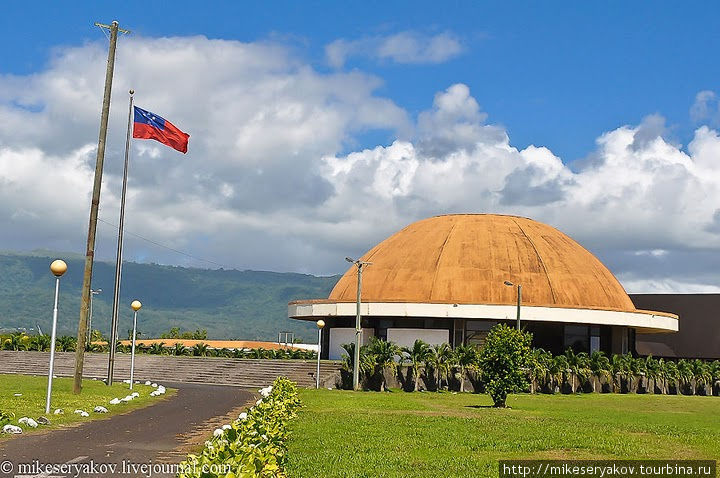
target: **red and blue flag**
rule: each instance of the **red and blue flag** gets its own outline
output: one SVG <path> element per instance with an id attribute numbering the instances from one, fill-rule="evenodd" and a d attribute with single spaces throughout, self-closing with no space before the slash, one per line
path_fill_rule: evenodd
<path id="1" fill-rule="evenodd" d="M 189 134 L 183 132 L 171 123 L 160 116 L 135 106 L 134 107 L 134 115 L 133 138 L 146 139 L 154 139 L 180 152 L 187 153 Z"/>

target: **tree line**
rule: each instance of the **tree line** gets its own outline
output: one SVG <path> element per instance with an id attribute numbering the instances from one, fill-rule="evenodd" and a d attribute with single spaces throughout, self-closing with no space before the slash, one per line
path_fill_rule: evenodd
<path id="1" fill-rule="evenodd" d="M 310 350 L 293 349 L 287 348 L 279 349 L 249 348 L 238 349 L 220 348 L 213 348 L 202 342 L 198 343 L 193 346 L 185 346 L 180 343 L 167 344 L 163 342 L 146 345 L 136 345 L 136 353 L 158 355 L 240 358 L 257 359 L 289 359 L 312 360 L 317 358 L 317 352 Z M 0 342 L 2 350 L 50 351 L 51 337 L 44 334 L 30 335 L 20 332 L 0 336 Z M 71 352 L 76 351 L 77 341 L 76 337 L 64 335 L 56 338 L 56 351 Z M 106 353 L 109 349 L 108 343 L 88 342 L 86 346 L 86 352 Z M 116 351 L 123 353 L 131 353 L 131 345 L 116 342 Z"/>
<path id="2" fill-rule="evenodd" d="M 361 347 L 359 366 L 364 389 L 385 391 L 389 379 L 397 381 L 404 390 L 465 391 L 466 381 L 471 381 L 475 392 L 488 392 L 503 403 L 507 394 L 519 391 L 534 393 L 645 393 L 699 395 L 720 395 L 720 360 L 711 361 L 683 359 L 675 360 L 619 354 L 609 356 L 601 351 L 575 353 L 570 347 L 564 354 L 555 355 L 540 348 L 531 349 L 532 335 L 500 324 L 491 330 L 483 346 L 460 345 L 454 349 L 448 344 L 431 345 L 417 339 L 411 347 L 400 347 L 394 343 L 372 338 L 369 343 Z M 350 389 L 355 345 L 351 343 L 342 345 L 346 353 L 343 357 L 343 386 Z"/>

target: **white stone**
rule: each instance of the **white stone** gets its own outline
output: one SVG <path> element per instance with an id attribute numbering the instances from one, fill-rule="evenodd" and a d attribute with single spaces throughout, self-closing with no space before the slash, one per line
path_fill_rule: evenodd
<path id="1" fill-rule="evenodd" d="M 157 383 L 152 383 L 151 385 L 153 388 L 157 388 L 158 386 L 158 384 Z"/>
<path id="2" fill-rule="evenodd" d="M 84 411 L 80 409 L 75 409 L 73 413 L 78 414 L 87 413 L 85 412 Z"/>
<path id="3" fill-rule="evenodd" d="M 64 414 L 64 411 L 61 409 L 55 409 L 53 413 L 56 415 Z"/>
<path id="4" fill-rule="evenodd" d="M 23 430 L 19 427 L 14 425 L 8 424 L 2 428 L 2 432 L 8 434 L 21 434 Z"/>
<path id="5" fill-rule="evenodd" d="M 144 381 L 144 385 L 149 386 L 151 385 L 151 382 L 150 381 L 146 381 L 145 383 Z"/>
<path id="6" fill-rule="evenodd" d="M 102 406 L 96 406 L 93 410 L 94 412 L 99 413 L 108 413 L 108 409 Z"/>
<path id="7" fill-rule="evenodd" d="M 84 411 L 79 415 L 82 417 L 89 417 L 89 413 Z"/>
<path id="8" fill-rule="evenodd" d="M 120 399 L 116 398 L 114 398 L 108 402 L 112 405 L 116 405 L 120 403 Z"/>

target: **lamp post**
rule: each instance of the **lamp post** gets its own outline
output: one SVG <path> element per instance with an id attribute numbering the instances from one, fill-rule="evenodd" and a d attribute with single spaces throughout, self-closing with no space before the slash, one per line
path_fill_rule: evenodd
<path id="1" fill-rule="evenodd" d="M 56 341 L 57 323 L 58 308 L 59 290 L 60 278 L 67 270 L 67 266 L 65 262 L 61 260 L 56 260 L 51 263 L 50 268 L 51 271 L 56 278 L 52 326 L 50 350 L 50 356 L 46 400 L 45 413 L 48 414 L 50 410 L 53 374 L 54 370 L 55 346 Z"/>
<path id="2" fill-rule="evenodd" d="M 90 292 L 89 309 L 88 332 L 88 343 L 91 344 L 92 332 L 93 305 L 93 297 L 98 294 L 102 292 L 101 288 L 97 289 L 91 289 Z"/>
<path id="3" fill-rule="evenodd" d="M 518 332 L 520 329 L 521 311 L 522 289 L 522 285 L 517 283 L 517 306 L 516 325 Z M 507 280 L 503 282 L 507 286 L 514 286 L 514 284 L 510 281 Z"/>
<path id="4" fill-rule="evenodd" d="M 321 340 L 322 330 L 326 323 L 321 319 L 316 322 L 318 329 L 318 345 L 317 362 L 316 385 L 316 389 L 319 389 L 320 379 L 320 364 L 321 344 Z"/>
<path id="5" fill-rule="evenodd" d="M 357 267 L 357 290 L 356 313 L 356 334 L 353 365 L 353 390 L 359 390 L 359 362 L 360 358 L 361 336 L 362 332 L 361 323 L 361 308 L 362 272 L 364 267 L 373 264 L 370 262 L 366 262 L 346 257 L 346 261 L 353 264 Z"/>
<path id="6" fill-rule="evenodd" d="M 133 388 L 134 378 L 134 363 L 136 343 L 137 316 L 137 312 L 142 306 L 141 301 L 135 300 L 131 303 L 131 307 L 134 311 L 133 326 L 132 340 L 131 355 L 130 380 L 130 390 L 134 389 Z"/>

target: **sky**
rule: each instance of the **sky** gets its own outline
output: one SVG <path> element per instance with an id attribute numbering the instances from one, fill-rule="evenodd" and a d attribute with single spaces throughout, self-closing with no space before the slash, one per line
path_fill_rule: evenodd
<path id="1" fill-rule="evenodd" d="M 114 257 L 129 88 L 135 89 L 135 104 L 162 116 L 191 135 L 187 156 L 152 141 L 133 140 L 126 217 L 125 259 L 197 267 L 216 267 L 332 274 L 346 270 L 345 256 L 358 256 L 400 228 L 421 218 L 448 213 L 497 213 L 527 216 L 559 228 L 593 252 L 614 272 L 629 292 L 720 292 L 720 64 L 716 61 L 720 34 L 714 24 L 720 5 L 696 2 L 541 2 L 213 2 L 207 5 L 190 2 L 129 2 L 75 2 L 8 3 L 0 20 L 0 249 L 19 251 L 39 249 L 84 253 L 108 42 L 104 32 L 92 23 L 117 21 L 132 33 L 119 37 L 95 256 L 111 261 Z"/>

